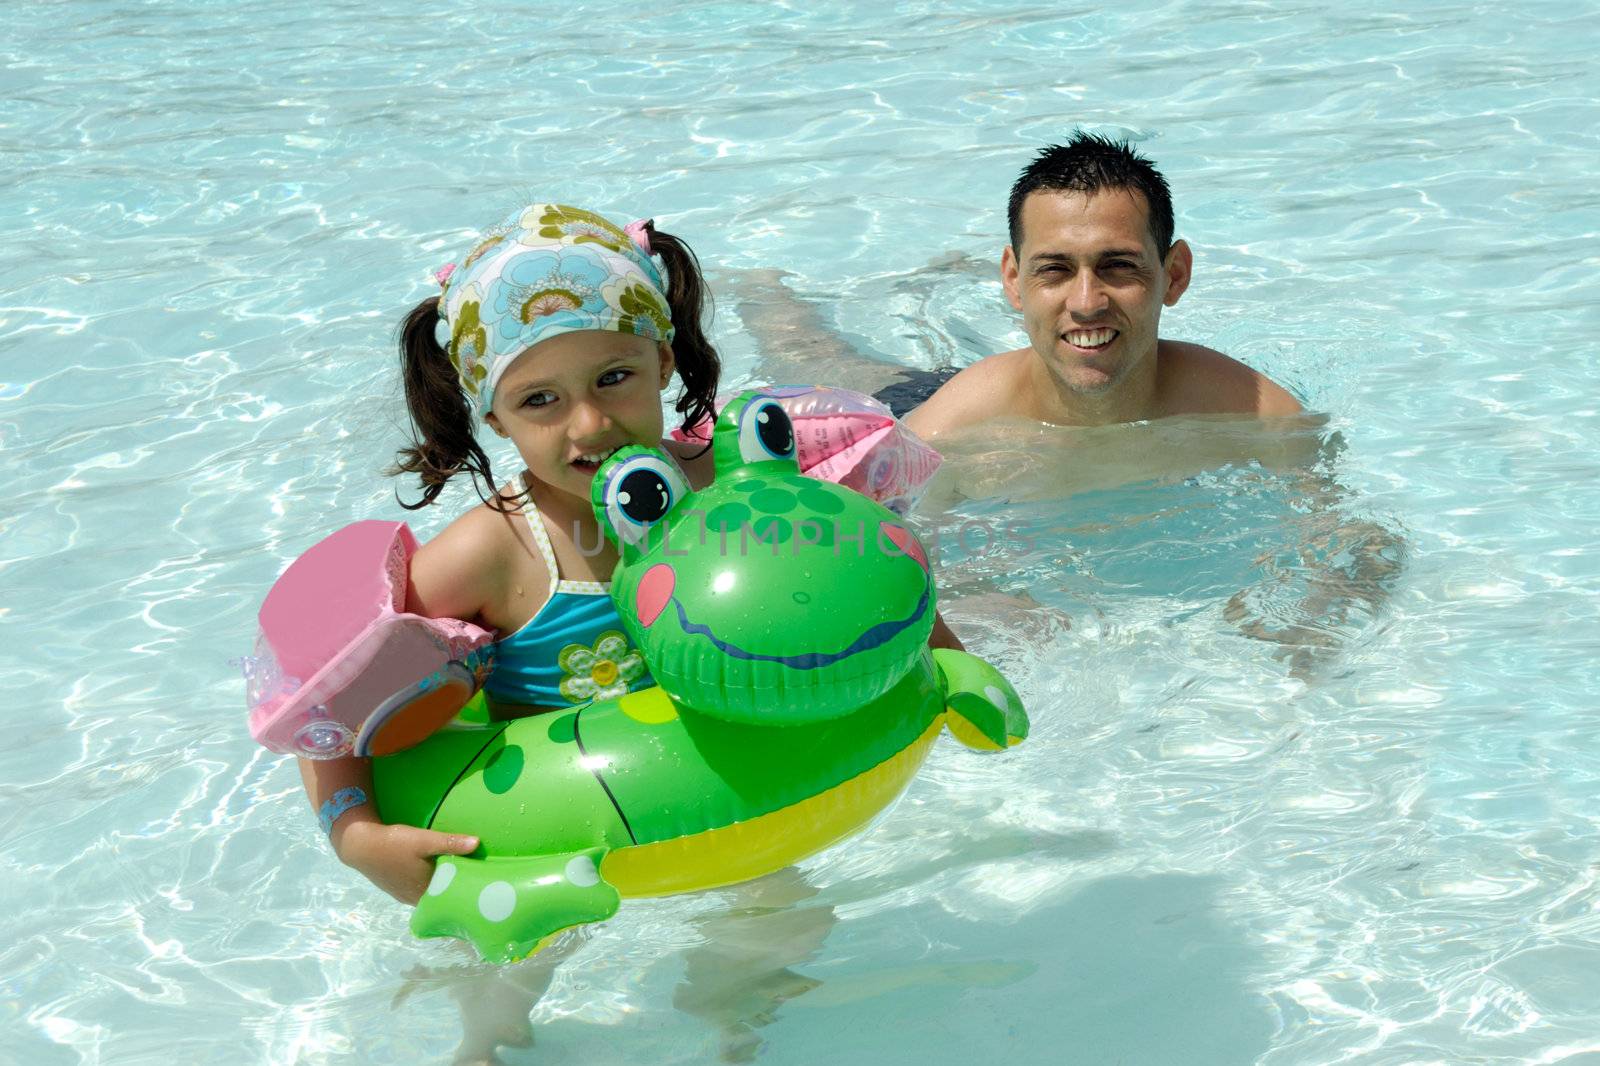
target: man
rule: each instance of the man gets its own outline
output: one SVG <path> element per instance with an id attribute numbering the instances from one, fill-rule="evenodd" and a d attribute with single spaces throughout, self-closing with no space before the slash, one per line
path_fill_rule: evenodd
<path id="1" fill-rule="evenodd" d="M 1008 300 L 1022 315 L 1030 345 L 984 359 L 959 372 L 897 369 L 889 359 L 866 359 L 829 330 L 815 303 L 794 298 L 776 272 L 747 272 L 734 287 L 742 320 L 757 340 L 770 380 L 822 380 L 872 390 L 921 436 L 932 439 L 961 478 L 945 486 L 960 496 L 1026 498 L 1034 491 L 1059 500 L 1065 492 L 1119 485 L 1251 458 L 1293 470 L 1316 459 L 1322 439 L 1306 430 L 1281 434 L 1268 427 L 1169 424 L 1133 432 L 1116 425 L 1178 415 L 1223 414 L 1268 418 L 1297 414 L 1302 407 L 1288 392 L 1263 375 L 1214 349 L 1158 337 L 1161 310 L 1179 300 L 1189 285 L 1193 253 L 1174 238 L 1170 191 L 1159 171 L 1125 145 L 1079 132 L 1065 145 L 1046 148 L 1016 181 L 1009 204 L 1010 244 L 1002 253 L 1001 274 Z M 1322 552 L 1300 572 L 1310 588 L 1301 625 L 1261 615 L 1242 591 L 1223 611 L 1248 634 L 1282 645 L 1300 675 L 1341 644 L 1335 627 L 1378 608 L 1404 554 L 1404 543 L 1389 530 L 1363 521 L 1324 521 L 1341 496 L 1335 485 L 1319 473 L 1306 486 L 1319 508 Z M 1021 447 L 1007 447 L 1000 434 L 954 434 L 954 430 L 1005 417 L 1072 427 L 1105 427 L 1070 435 L 1024 431 Z M 1004 596 L 987 606 L 1020 629 L 1039 614 L 1028 596 Z M 964 589 L 961 602 L 971 604 L 986 595 Z M 1319 560 L 1352 559 L 1348 567 Z"/>
<path id="2" fill-rule="evenodd" d="M 1124 144 L 1079 132 L 1066 145 L 1046 147 L 1012 187 L 1008 213 L 1010 243 L 1002 254 L 1001 275 L 1008 300 L 1022 315 L 1030 346 L 991 356 L 960 371 L 906 417 L 906 424 L 925 439 L 1001 416 L 1020 417 L 1063 426 L 1087 426 L 1147 420 L 1185 414 L 1235 414 L 1268 417 L 1298 413 L 1302 407 L 1285 389 L 1230 357 L 1203 346 L 1158 337 L 1161 308 L 1176 304 L 1190 283 L 1193 255 L 1184 241 L 1173 241 L 1173 214 L 1168 184 L 1152 164 Z"/>

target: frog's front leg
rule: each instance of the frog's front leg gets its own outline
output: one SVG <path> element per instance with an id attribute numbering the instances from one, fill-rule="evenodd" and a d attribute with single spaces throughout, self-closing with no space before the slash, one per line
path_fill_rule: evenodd
<path id="1" fill-rule="evenodd" d="M 949 715 L 947 721 L 952 735 L 968 747 L 977 750 L 999 750 L 1018 744 L 1028 735 L 1029 721 L 1020 698 L 1005 677 L 988 662 L 965 652 L 940 648 L 932 651 Z"/>
<path id="2" fill-rule="evenodd" d="M 449 936 L 471 941 L 486 961 L 498 963 L 515 962 L 538 951 L 551 936 L 569 927 L 610 918 L 619 907 L 618 891 L 600 877 L 599 864 L 607 849 L 600 847 L 570 852 L 535 856 L 472 858 L 445 855 L 438 859 L 433 877 L 412 916 L 411 929 L 418 937 Z"/>

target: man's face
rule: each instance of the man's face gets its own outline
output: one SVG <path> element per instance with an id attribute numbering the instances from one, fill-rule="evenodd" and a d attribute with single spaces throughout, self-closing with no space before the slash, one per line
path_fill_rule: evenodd
<path id="1" fill-rule="evenodd" d="M 1023 202 L 1021 248 L 1004 250 L 1001 275 L 1010 304 L 1021 312 L 1030 342 L 1054 378 L 1070 391 L 1086 396 L 1108 395 L 1136 368 L 1155 357 L 1161 308 L 1175 304 L 1188 284 L 1191 258 L 1187 246 L 1177 241 L 1162 264 L 1149 230 L 1147 201 L 1135 190 L 1107 189 L 1088 195 L 1051 191 L 1033 192 Z"/>

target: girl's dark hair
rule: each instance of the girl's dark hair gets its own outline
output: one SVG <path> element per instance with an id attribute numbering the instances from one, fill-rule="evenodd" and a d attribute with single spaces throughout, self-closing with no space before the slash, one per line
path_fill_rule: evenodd
<path id="1" fill-rule="evenodd" d="M 435 332 L 439 317 L 439 297 L 429 297 L 408 312 L 399 329 L 398 340 L 406 400 L 412 424 L 412 444 L 397 451 L 395 464 L 387 472 L 392 475 L 418 474 L 423 494 L 416 502 L 399 501 L 404 509 L 417 510 L 434 503 L 451 477 L 468 472 L 482 501 L 505 514 L 522 506 L 528 495 L 526 491 L 509 496 L 497 491 L 488 458 L 473 435 L 473 411 L 447 352 L 438 343 Z M 673 357 L 683 388 L 674 405 L 687 428 L 712 415 L 721 359 L 702 331 L 701 317 L 708 295 L 697 258 L 686 243 L 670 234 L 656 230 L 652 222 L 645 224 L 652 250 L 665 268 L 667 286 L 665 294 L 674 326 Z"/>
<path id="2" fill-rule="evenodd" d="M 513 510 L 521 501 L 520 496 L 509 500 L 496 490 L 488 457 L 479 446 L 473 431 L 473 412 L 448 354 L 434 335 L 439 319 L 439 296 L 429 297 L 408 312 L 398 332 L 402 377 L 412 428 L 412 444 L 399 450 L 389 475 L 418 474 L 423 494 L 416 502 L 399 501 L 404 509 L 417 510 L 434 503 L 450 478 L 464 471 L 470 474 L 479 497 L 502 513 Z"/>
<path id="3" fill-rule="evenodd" d="M 713 415 L 715 394 L 720 372 L 720 357 L 702 331 L 702 312 L 709 297 L 698 260 L 691 248 L 679 238 L 656 229 L 652 219 L 644 224 L 652 254 L 660 259 L 666 273 L 666 297 L 674 327 L 674 338 L 671 345 L 676 369 L 682 383 L 682 390 L 674 405 L 686 429 Z"/>

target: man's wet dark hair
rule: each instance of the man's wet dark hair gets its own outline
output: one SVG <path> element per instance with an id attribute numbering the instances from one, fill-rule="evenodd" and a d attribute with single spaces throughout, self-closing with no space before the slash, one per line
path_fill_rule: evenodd
<path id="1" fill-rule="evenodd" d="M 1163 262 L 1173 242 L 1174 217 L 1169 187 L 1164 177 L 1148 159 L 1135 152 L 1128 144 L 1078 130 L 1065 145 L 1045 146 L 1012 186 L 1008 208 L 1009 236 L 1014 253 L 1019 255 L 1022 238 L 1021 213 L 1026 196 L 1038 191 L 1079 193 L 1087 196 L 1106 189 L 1137 190 L 1148 204 L 1148 225 L 1160 258 Z"/>

